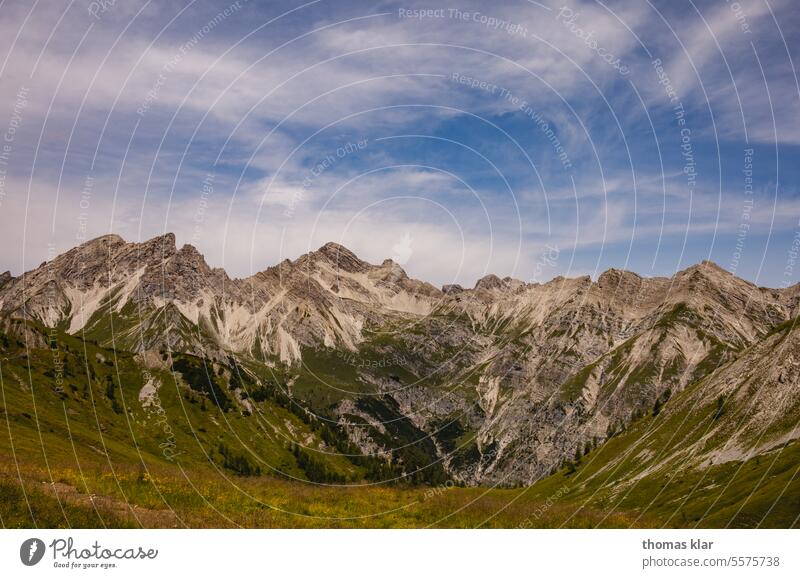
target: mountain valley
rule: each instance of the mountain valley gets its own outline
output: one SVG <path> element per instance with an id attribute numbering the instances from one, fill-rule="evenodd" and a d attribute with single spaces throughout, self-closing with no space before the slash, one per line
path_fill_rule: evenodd
<path id="1" fill-rule="evenodd" d="M 198 250 L 168 234 L 138 244 L 110 235 L 87 242 L 18 277 L 0 275 L 0 371 L 4 422 L 2 492 L 53 491 L 62 515 L 67 507 L 101 515 L 94 502 L 68 496 L 106 495 L 111 525 L 257 524 L 220 497 L 228 493 L 265 504 L 274 526 L 298 525 L 309 517 L 324 525 L 379 524 L 379 512 L 398 511 L 405 499 L 427 511 L 417 517 L 387 517 L 386 525 L 615 525 L 797 526 L 800 507 L 798 467 L 800 348 L 800 287 L 760 288 L 705 260 L 666 278 L 648 278 L 612 268 L 597 277 L 559 278 L 540 284 L 488 275 L 469 288 L 449 284 L 442 288 L 409 277 L 397 263 L 369 264 L 335 242 L 240 280 L 208 265 Z M 333 512 L 312 512 L 295 497 L 306 491 L 363 500 L 357 513 L 340 503 Z M 219 510 L 221 517 L 191 518 L 196 508 Z M 34 514 L 4 511 L 4 523 Z M 131 517 L 131 503 L 149 514 Z M 72 489 L 60 498 L 55 483 Z M 203 496 L 203 504 L 194 504 L 189 495 Z M 269 487 L 270 497 L 252 498 Z M 200 489 L 192 474 L 206 481 Z"/>

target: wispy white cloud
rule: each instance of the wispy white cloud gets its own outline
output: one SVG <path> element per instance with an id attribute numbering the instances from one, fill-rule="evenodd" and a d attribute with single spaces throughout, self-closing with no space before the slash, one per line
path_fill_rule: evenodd
<path id="1" fill-rule="evenodd" d="M 741 220 L 741 194 L 728 178 L 719 186 L 713 126 L 724 143 L 743 143 L 742 116 L 752 145 L 791 146 L 800 144 L 800 102 L 791 66 L 769 7 L 776 12 L 794 57 L 798 40 L 788 30 L 797 21 L 790 2 L 740 1 L 744 22 L 727 3 L 697 3 L 698 10 L 631 1 L 552 3 L 549 10 L 526 3 L 444 2 L 443 18 L 401 18 L 399 8 L 431 7 L 424 2 L 343 3 L 298 11 L 260 29 L 262 24 L 297 5 L 263 7 L 249 2 L 208 28 L 223 7 L 200 1 L 179 15 L 184 5 L 119 3 L 96 20 L 83 2 L 72 5 L 42 0 L 20 31 L 30 6 L 21 2 L 4 3 L 0 20 L 0 58 L 6 58 L 0 85 L 0 132 L 8 124 L 20 87 L 28 89 L 22 127 L 15 138 L 0 203 L 2 260 L 15 270 L 37 264 L 53 244 L 61 250 L 74 244 L 86 176 L 94 177 L 88 229 L 98 235 L 113 229 L 132 239 L 173 229 L 184 242 L 194 241 L 215 263 L 241 275 L 335 239 L 373 260 L 383 260 L 402 237 L 414 239 L 409 272 L 439 282 L 454 280 L 467 284 L 487 270 L 527 277 L 546 243 L 599 255 L 606 247 L 634 242 L 646 252 L 664 236 L 735 234 Z M 692 198 L 687 198 L 678 127 L 650 61 L 660 57 L 681 101 L 691 113 L 692 137 L 703 179 Z M 771 194 L 760 194 L 749 221 L 758 234 L 792 232 L 799 207 L 767 161 L 759 162 L 760 185 L 780 180 L 775 216 Z M 314 171 L 339 145 L 368 139 L 366 150 L 338 158 L 322 171 Z M 574 168 L 567 172 L 555 154 L 553 136 L 568 154 Z M 201 199 L 205 174 L 214 173 L 214 198 Z M 440 140 L 390 139 L 402 135 L 436 136 Z M 16 243 L 25 227 L 25 258 Z M 202 199 L 207 205 L 199 224 L 197 213 Z M 739 158 L 730 170 L 738 178 Z M 630 69 L 625 75 L 611 61 Z"/>

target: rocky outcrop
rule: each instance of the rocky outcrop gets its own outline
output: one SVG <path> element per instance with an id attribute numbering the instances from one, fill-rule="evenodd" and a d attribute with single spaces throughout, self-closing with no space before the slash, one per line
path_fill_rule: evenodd
<path id="1" fill-rule="evenodd" d="M 0 275 L 0 289 L 9 282 L 13 280 L 13 277 L 9 271 L 6 271 L 1 274 Z"/>

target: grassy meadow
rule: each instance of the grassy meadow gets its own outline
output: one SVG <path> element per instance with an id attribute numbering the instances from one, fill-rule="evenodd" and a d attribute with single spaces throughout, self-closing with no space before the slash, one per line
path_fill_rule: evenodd
<path id="1" fill-rule="evenodd" d="M 422 468 L 414 478 L 404 477 L 375 458 L 347 455 L 351 449 L 333 428 L 310 418 L 276 391 L 254 386 L 248 373 L 231 366 L 182 355 L 145 367 L 132 354 L 99 346 L 94 342 L 29 326 L 30 332 L 16 330 L 27 342 L 0 333 L 0 524 L 4 527 L 105 527 L 412 528 L 797 527 L 800 510 L 800 446 L 791 442 L 745 462 L 732 461 L 704 468 L 660 467 L 659 453 L 697 439 L 715 408 L 701 407 L 643 416 L 603 444 L 533 486 L 514 488 L 458 487 L 438 470 Z M 669 401 L 677 409 L 689 389 Z M 240 411 L 242 400 L 249 400 L 251 411 Z M 147 384 L 157 381 L 161 387 L 147 392 Z M 419 459 L 409 452 L 403 459 Z"/>

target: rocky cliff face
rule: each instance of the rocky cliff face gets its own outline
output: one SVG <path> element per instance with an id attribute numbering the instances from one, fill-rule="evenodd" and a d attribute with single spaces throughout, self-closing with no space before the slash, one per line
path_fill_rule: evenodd
<path id="1" fill-rule="evenodd" d="M 540 285 L 488 274 L 470 290 L 452 284 L 441 289 L 411 278 L 391 259 L 373 266 L 334 242 L 292 261 L 288 260 L 245 279 L 231 279 L 223 270 L 211 268 L 192 245 L 177 248 L 171 233 L 141 243 L 127 243 L 115 234 L 92 240 L 19 277 L 0 275 L 0 314 L 5 319 L 24 319 L 102 343 L 140 353 L 178 351 L 221 361 L 234 359 L 271 368 L 300 405 L 340 426 L 361 451 L 409 466 L 413 458 L 397 449 L 414 446 L 451 477 L 468 484 L 510 484 L 531 482 L 618 432 L 643 415 L 669 407 L 672 398 L 704 379 L 709 385 L 691 391 L 712 401 L 734 388 L 757 388 L 763 379 L 785 392 L 795 387 L 794 353 L 775 364 L 768 361 L 778 345 L 775 330 L 798 315 L 798 287 L 776 290 L 757 287 L 706 261 L 666 278 L 643 278 L 631 272 L 609 269 L 596 280 L 558 278 Z M 795 411 L 767 400 L 757 410 L 762 414 Z M 771 442 L 761 440 L 755 445 L 737 437 L 736 451 L 746 453 Z M 788 426 L 771 433 L 772 439 L 795 435 Z M 779 346 L 794 352 L 792 339 Z"/>

